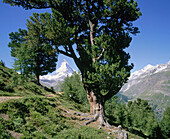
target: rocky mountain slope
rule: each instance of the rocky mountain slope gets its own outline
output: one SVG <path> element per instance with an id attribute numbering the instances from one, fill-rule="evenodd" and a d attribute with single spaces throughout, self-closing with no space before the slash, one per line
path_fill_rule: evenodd
<path id="1" fill-rule="evenodd" d="M 45 86 L 50 87 L 54 87 L 55 90 L 56 88 L 56 87 L 59 83 L 63 81 L 65 77 L 70 76 L 72 75 L 75 70 L 74 70 L 70 67 L 68 62 L 64 59 L 60 66 L 56 71 L 55 74 L 51 75 L 45 75 L 40 77 L 40 83 Z"/>
<path id="2" fill-rule="evenodd" d="M 131 74 L 131 75 L 127 84 L 124 85 L 120 93 L 122 95 L 127 96 L 129 100 L 132 100 L 137 98 L 141 98 L 149 101 L 154 107 L 157 112 L 158 113 L 162 113 L 167 106 L 170 106 L 170 60 L 168 63 L 164 64 L 160 64 L 155 66 L 149 65 L 148 65 L 142 69 Z"/>

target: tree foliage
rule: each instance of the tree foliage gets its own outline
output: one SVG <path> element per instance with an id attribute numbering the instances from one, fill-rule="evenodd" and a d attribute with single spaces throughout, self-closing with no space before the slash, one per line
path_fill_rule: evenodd
<path id="1" fill-rule="evenodd" d="M 41 75 L 45 75 L 49 72 L 53 72 L 56 68 L 57 56 L 55 49 L 49 44 L 45 44 L 42 37 L 41 38 L 40 30 L 39 30 L 28 21 L 27 27 L 28 25 L 28 31 L 26 30 L 19 29 L 18 32 L 13 32 L 9 34 L 11 41 L 8 46 L 11 48 L 11 56 L 15 57 L 15 61 L 14 66 L 16 70 L 21 72 L 21 74 L 26 75 L 33 74 L 36 76 L 36 80 L 38 84 L 39 82 L 39 76 Z"/>
<path id="2" fill-rule="evenodd" d="M 163 117 L 160 123 L 161 129 L 163 133 L 163 135 L 166 137 L 164 138 L 169 138 L 170 136 L 170 119 L 169 121 L 170 117 L 170 107 L 167 107 L 165 111 L 164 112 Z"/>
<path id="3" fill-rule="evenodd" d="M 1 66 L 5 67 L 5 61 L 4 63 L 1 59 L 0 63 L 0 67 Z"/>
<path id="4" fill-rule="evenodd" d="M 105 108 L 106 106 L 106 114 L 109 119 L 109 121 L 113 124 L 119 125 L 120 124 L 131 132 L 137 134 L 146 138 L 148 137 L 151 138 L 158 138 L 162 137 L 162 134 L 157 120 L 155 114 L 154 114 L 152 109 L 146 100 L 142 100 L 138 98 L 138 99 L 132 102 L 133 101 L 129 101 L 127 105 L 123 104 L 119 104 L 117 99 L 115 98 L 113 98 L 107 102 Z"/>
<path id="5" fill-rule="evenodd" d="M 84 89 L 81 81 L 81 77 L 80 73 L 77 73 L 75 71 L 71 77 L 67 77 L 65 78 L 63 83 L 61 85 L 61 91 L 63 91 L 65 96 L 68 98 L 69 98 L 77 102 L 77 103 L 86 104 L 87 104 L 87 100 L 86 93 Z"/>

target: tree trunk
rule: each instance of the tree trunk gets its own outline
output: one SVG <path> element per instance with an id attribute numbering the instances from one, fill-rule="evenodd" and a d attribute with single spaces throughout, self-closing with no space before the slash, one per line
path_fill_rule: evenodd
<path id="1" fill-rule="evenodd" d="M 39 79 L 39 75 L 37 74 L 35 74 L 35 79 L 37 84 L 40 85 Z"/>
<path id="2" fill-rule="evenodd" d="M 105 103 L 104 98 L 100 97 L 100 98 L 96 96 L 94 92 L 92 91 L 91 90 L 89 94 L 87 94 L 87 95 L 90 106 L 90 112 L 93 116 L 94 114 L 94 117 L 84 124 L 86 125 L 92 123 L 90 122 L 94 122 L 98 120 L 99 120 L 101 125 L 103 126 L 110 127 L 110 126 L 106 119 L 105 114 L 104 105 Z"/>
<path id="3" fill-rule="evenodd" d="M 100 103 L 98 103 L 96 108 L 97 110 L 96 111 L 96 115 L 98 112 L 99 117 L 98 118 L 100 122 L 101 125 L 103 126 L 110 127 L 109 123 L 108 123 L 106 118 L 105 115 L 104 104 Z"/>
<path id="4" fill-rule="evenodd" d="M 90 106 L 90 114 L 94 114 L 93 115 L 97 112 L 95 110 L 96 104 L 96 97 L 94 96 L 94 92 L 92 91 L 88 94 L 87 92 L 87 96 Z"/>

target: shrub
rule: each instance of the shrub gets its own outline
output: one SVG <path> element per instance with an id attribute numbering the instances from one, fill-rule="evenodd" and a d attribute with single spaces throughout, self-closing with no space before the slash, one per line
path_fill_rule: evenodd
<path id="1" fill-rule="evenodd" d="M 4 119 L 0 117 L 0 139 L 6 139 L 4 138 L 8 139 L 12 139 L 11 135 L 6 131 L 6 127 L 7 129 L 6 124 L 6 123 Z"/>
<path id="2" fill-rule="evenodd" d="M 69 127 L 64 123 L 66 122 L 64 117 L 62 116 L 60 111 L 55 109 L 57 105 L 53 98 L 51 99 L 35 96 L 31 97 L 29 97 L 19 100 L 11 100 L 8 102 L 2 103 L 0 106 L 0 113 L 4 113 L 9 115 L 9 120 L 4 120 L 0 117 L 0 126 L 3 125 L 3 127 L 0 127 L 0 131 L 4 131 L 2 133 L 7 134 L 4 130 L 12 130 L 16 132 L 19 132 L 23 134 L 23 138 L 51 138 L 56 135 L 60 132 Z M 1 139 L 1 134 L 0 137 Z"/>

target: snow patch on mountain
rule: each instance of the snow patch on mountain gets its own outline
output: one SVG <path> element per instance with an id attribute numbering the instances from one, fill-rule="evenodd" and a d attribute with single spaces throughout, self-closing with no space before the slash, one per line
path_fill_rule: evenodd
<path id="1" fill-rule="evenodd" d="M 132 80 L 146 77 L 146 76 L 154 74 L 159 72 L 166 71 L 169 67 L 170 69 L 170 61 L 165 64 L 159 64 L 155 66 L 153 66 L 149 64 L 145 67 L 142 69 L 131 74 L 131 77 L 130 75 L 129 80 Z"/>
<path id="2" fill-rule="evenodd" d="M 60 83 L 58 82 L 62 82 L 68 75 L 70 77 L 73 73 L 75 70 L 74 70 L 70 67 L 68 62 L 64 59 L 63 60 L 63 61 L 60 66 L 56 71 L 54 75 L 48 75 L 40 76 L 40 82 L 41 84 L 46 86 L 49 87 L 54 87 Z"/>
<path id="3" fill-rule="evenodd" d="M 124 92 L 128 90 L 133 86 L 137 84 L 138 84 L 143 81 L 142 79 L 146 77 L 150 76 L 157 73 L 165 71 L 170 70 L 170 61 L 165 64 L 159 64 L 155 66 L 149 64 L 145 67 L 142 69 L 138 71 L 136 71 L 130 75 L 132 76 L 129 77 L 129 79 L 128 83 L 127 83 L 122 87 L 121 91 Z"/>
<path id="4" fill-rule="evenodd" d="M 60 66 L 56 71 L 56 76 L 58 74 L 62 75 L 60 74 L 67 74 L 69 76 L 73 75 L 71 74 L 76 70 L 74 70 L 70 67 L 68 62 L 64 59 L 63 60 L 63 61 Z"/>

